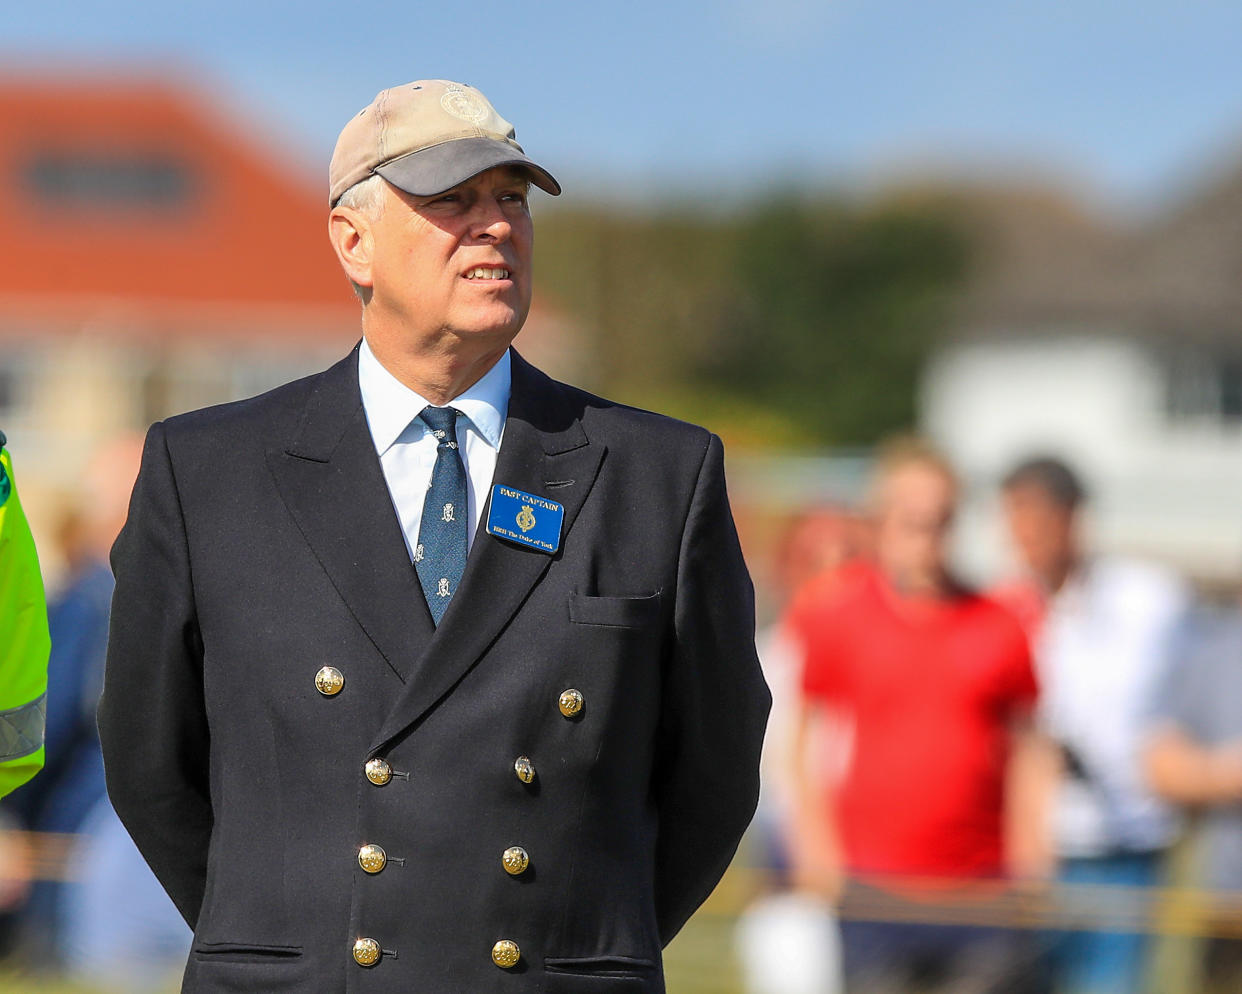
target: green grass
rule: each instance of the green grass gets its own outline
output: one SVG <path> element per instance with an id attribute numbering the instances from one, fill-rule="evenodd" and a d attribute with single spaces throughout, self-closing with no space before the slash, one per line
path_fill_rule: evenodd
<path id="1" fill-rule="evenodd" d="M 733 917 L 709 913 L 705 910 L 691 919 L 665 952 L 665 968 L 668 994 L 743 994 L 738 967 L 733 952 L 733 933 L 735 922 Z"/>
<path id="2" fill-rule="evenodd" d="M 9 973 L 0 973 L 0 991 L 4 994 L 101 994 L 95 989 L 21 976 Z"/>

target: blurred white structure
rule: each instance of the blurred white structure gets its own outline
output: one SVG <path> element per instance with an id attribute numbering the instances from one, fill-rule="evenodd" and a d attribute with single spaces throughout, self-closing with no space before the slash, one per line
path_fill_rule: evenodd
<path id="1" fill-rule="evenodd" d="M 1095 543 L 1103 549 L 1155 557 L 1207 582 L 1225 581 L 1242 573 L 1242 216 L 1242 171 L 1218 180 L 1168 216 L 1131 230 L 1091 219 L 1050 198 L 998 197 L 973 215 L 984 250 L 959 330 L 925 369 L 920 406 L 920 427 L 946 449 L 971 485 L 958 536 L 962 566 L 974 578 L 987 578 L 1006 565 L 994 491 L 1000 479 L 1019 459 L 1036 454 L 1059 455 L 1076 468 L 1090 489 Z"/>
<path id="2" fill-rule="evenodd" d="M 923 428 L 948 450 L 972 484 L 958 535 L 963 564 L 972 575 L 990 575 L 1003 565 L 999 552 L 1005 547 L 996 516 L 995 486 L 1017 459 L 1036 454 L 1060 455 L 1081 473 L 1090 491 L 1095 541 L 1101 548 L 1155 557 L 1206 580 L 1223 580 L 1242 571 L 1242 421 L 1222 406 L 1179 407 L 1174 367 L 1149 343 L 1101 335 L 961 343 L 943 351 L 926 372 L 922 414 Z"/>
<path id="3" fill-rule="evenodd" d="M 805 894 L 786 893 L 773 895 L 755 903 L 742 914 L 737 925 L 737 953 L 742 966 L 745 991 L 749 994 L 840 994 L 844 989 L 841 977 L 840 943 L 835 916 L 825 903 Z"/>

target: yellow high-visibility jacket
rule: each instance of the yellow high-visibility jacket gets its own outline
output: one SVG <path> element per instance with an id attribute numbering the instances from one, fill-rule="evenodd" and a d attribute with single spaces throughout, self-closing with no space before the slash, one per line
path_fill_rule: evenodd
<path id="1" fill-rule="evenodd" d="M 0 432 L 0 797 L 5 795 L 34 776 L 43 767 L 47 677 L 50 644 L 45 595 L 35 546 L 16 491 L 10 455 L 3 447 L 6 439 Z"/>

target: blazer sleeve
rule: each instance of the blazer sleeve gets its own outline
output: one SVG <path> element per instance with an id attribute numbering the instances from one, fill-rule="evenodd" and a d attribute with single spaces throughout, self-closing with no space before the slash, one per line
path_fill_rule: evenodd
<path id="1" fill-rule="evenodd" d="M 163 423 L 149 430 L 126 524 L 112 549 L 111 562 L 116 579 L 102 697 L 97 711 L 108 792 L 113 806 L 151 868 L 188 924 L 194 928 L 204 895 L 208 847 L 213 823 L 208 781 L 209 741 L 202 681 L 202 645 L 196 615 L 186 532 Z"/>
<path id="2" fill-rule="evenodd" d="M 771 700 L 756 657 L 753 588 L 741 551 L 726 493 L 722 442 L 713 434 L 708 443 L 693 494 L 680 549 L 674 605 L 674 644 L 666 675 L 656 767 L 655 795 L 659 828 L 656 857 L 656 903 L 661 942 L 667 944 L 710 893 L 724 873 L 755 810 L 758 798 L 760 749 Z"/>

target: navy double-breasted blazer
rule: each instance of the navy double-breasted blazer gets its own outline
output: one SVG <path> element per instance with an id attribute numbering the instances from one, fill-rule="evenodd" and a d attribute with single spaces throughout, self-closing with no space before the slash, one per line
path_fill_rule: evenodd
<path id="1" fill-rule="evenodd" d="M 442 994 L 663 991 L 660 952 L 723 874 L 756 804 L 758 755 L 769 702 L 754 651 L 752 590 L 727 502 L 720 441 L 702 429 L 602 400 L 550 379 L 514 354 L 512 394 L 494 481 L 564 505 L 561 547 L 551 555 L 479 532 L 458 591 L 439 627 L 434 627 L 400 531 L 360 402 L 356 351 L 328 370 L 255 398 L 172 418 L 151 428 L 126 525 L 112 551 L 116 588 L 100 727 L 110 794 L 118 813 L 195 934 L 183 988 L 187 993 Z M 364 845 L 382 846 L 387 858 L 379 873 L 364 872 L 357 856 Z M 325 665 L 344 675 L 341 692 L 325 697 L 314 678 Z M 492 947 L 506 939 L 521 951 L 515 967 L 495 966 Z M 501 855 L 515 845 L 530 855 L 525 873 L 507 873 Z M 374 939 L 379 962 L 360 966 L 352 952 L 358 938 Z M 557 702 L 567 688 L 582 693 L 582 711 L 566 718 Z M 378 757 L 392 773 L 383 784 L 366 777 L 365 764 Z M 514 772 L 519 756 L 536 771 L 528 784 Z"/>

